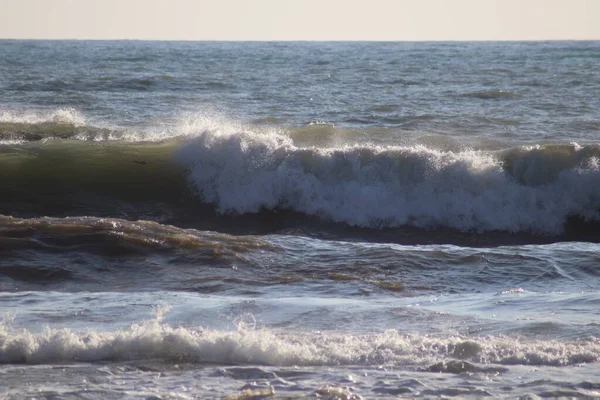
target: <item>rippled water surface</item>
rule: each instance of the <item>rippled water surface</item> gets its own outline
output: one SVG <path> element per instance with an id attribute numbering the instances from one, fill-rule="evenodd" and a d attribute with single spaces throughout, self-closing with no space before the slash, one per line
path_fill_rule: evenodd
<path id="1" fill-rule="evenodd" d="M 600 397 L 600 144 L 600 46 L 599 42 L 309 43 L 0 41 L 0 398 L 120 398 L 337 399 L 384 398 L 589 398 Z"/>

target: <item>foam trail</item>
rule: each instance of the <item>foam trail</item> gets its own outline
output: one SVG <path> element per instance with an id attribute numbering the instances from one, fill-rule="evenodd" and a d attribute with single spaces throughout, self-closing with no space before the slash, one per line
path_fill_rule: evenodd
<path id="1" fill-rule="evenodd" d="M 190 172 L 190 183 L 205 200 L 215 204 L 222 213 L 253 213 L 263 209 L 284 208 L 355 226 L 375 228 L 404 226 L 408 225 L 426 228 L 448 227 L 464 231 L 526 231 L 541 234 L 561 234 L 567 216 L 576 215 L 586 219 L 600 219 L 600 149 L 594 146 L 582 147 L 574 145 L 534 148 L 503 152 L 434 150 L 423 146 L 377 146 L 368 144 L 331 148 L 297 147 L 290 137 L 276 130 L 256 132 L 246 128 L 216 126 L 205 128 L 176 152 L 173 160 L 186 166 Z"/>

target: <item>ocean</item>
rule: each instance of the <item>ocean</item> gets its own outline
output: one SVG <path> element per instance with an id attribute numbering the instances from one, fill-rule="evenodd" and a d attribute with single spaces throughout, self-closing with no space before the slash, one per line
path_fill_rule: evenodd
<path id="1" fill-rule="evenodd" d="M 0 397 L 4 399 L 327 399 L 600 397 L 600 42 L 192 42 L 0 40 Z"/>

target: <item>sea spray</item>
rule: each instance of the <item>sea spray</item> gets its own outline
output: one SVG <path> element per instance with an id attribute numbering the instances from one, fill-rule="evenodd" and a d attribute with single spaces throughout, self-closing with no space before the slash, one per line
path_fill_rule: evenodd
<path id="1" fill-rule="evenodd" d="M 215 204 L 222 213 L 255 213 L 262 209 L 287 209 L 354 226 L 373 228 L 412 226 L 427 228 L 447 227 L 462 231 L 494 231 L 527 232 L 550 235 L 560 234 L 568 217 L 574 215 L 589 220 L 600 219 L 600 172 L 597 161 L 600 151 L 596 146 L 580 147 L 569 145 L 495 152 L 481 150 L 443 151 L 421 146 L 391 146 L 357 145 L 334 148 L 297 147 L 288 136 L 279 132 L 254 132 L 248 129 L 238 131 L 217 127 L 203 131 L 185 142 L 172 158 L 189 169 L 189 182 L 203 200 Z M 560 158 L 545 156 L 546 152 L 564 154 Z"/>

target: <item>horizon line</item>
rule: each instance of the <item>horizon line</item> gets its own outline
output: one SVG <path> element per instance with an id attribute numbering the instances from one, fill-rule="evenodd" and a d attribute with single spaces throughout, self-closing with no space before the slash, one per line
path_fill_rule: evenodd
<path id="1" fill-rule="evenodd" d="M 71 38 L 67 37 L 55 38 L 23 37 L 0 37 L 0 41 L 128 41 L 151 42 L 344 42 L 348 43 L 353 42 L 452 42 L 595 42 L 600 41 L 600 38 L 589 38 L 583 39 L 579 38 L 549 39 L 201 39 L 161 38 Z"/>

